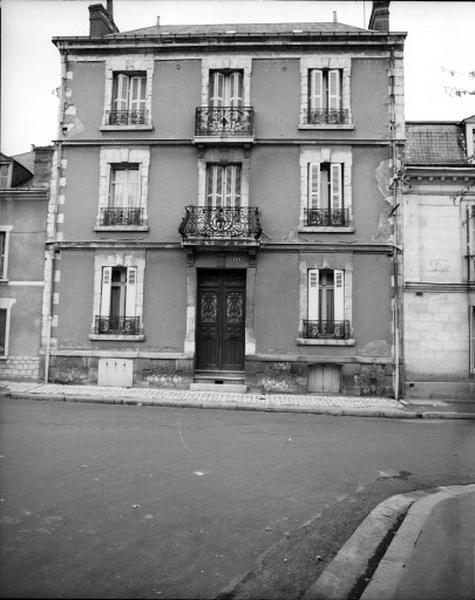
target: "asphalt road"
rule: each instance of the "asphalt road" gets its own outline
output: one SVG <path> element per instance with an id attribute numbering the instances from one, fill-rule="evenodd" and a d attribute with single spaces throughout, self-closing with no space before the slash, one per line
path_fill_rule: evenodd
<path id="1" fill-rule="evenodd" d="M 408 490 L 475 481 L 475 424 L 471 421 L 402 420 L 232 411 L 143 407 L 2 399 L 0 406 L 0 592 L 3 597 L 100 598 L 211 598 L 247 571 L 247 577 L 229 596 L 235 598 L 299 598 L 363 518 L 384 498 Z"/>

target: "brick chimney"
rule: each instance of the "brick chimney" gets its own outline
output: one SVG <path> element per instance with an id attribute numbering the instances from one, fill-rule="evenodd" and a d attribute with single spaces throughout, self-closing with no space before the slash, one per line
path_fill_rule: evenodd
<path id="1" fill-rule="evenodd" d="M 369 22 L 368 28 L 371 29 L 383 32 L 389 32 L 389 8 L 390 0 L 374 0 L 373 3 L 372 10 Z"/>
<path id="2" fill-rule="evenodd" d="M 89 36 L 95 38 L 104 36 L 111 33 L 117 33 L 119 31 L 113 20 L 112 16 L 102 4 L 89 5 L 89 17 L 90 27 Z M 112 9 L 112 4 L 108 2 L 108 6 Z"/>

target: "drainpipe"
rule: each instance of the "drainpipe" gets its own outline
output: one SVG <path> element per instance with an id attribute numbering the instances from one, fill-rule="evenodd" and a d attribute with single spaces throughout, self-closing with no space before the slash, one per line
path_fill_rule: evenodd
<path id="1" fill-rule="evenodd" d="M 53 311 L 54 287 L 55 259 L 55 255 L 57 247 L 57 226 L 58 198 L 60 185 L 62 154 L 63 118 L 64 112 L 65 96 L 67 61 L 67 53 L 61 56 L 61 94 L 58 119 L 59 125 L 59 129 L 56 142 L 56 166 L 55 170 L 52 174 L 50 194 L 50 200 L 52 207 L 52 220 L 48 247 L 46 252 L 45 281 L 49 281 L 49 289 L 45 289 L 44 303 L 47 307 L 46 323 L 45 364 L 44 382 L 48 384 L 49 378 L 49 372 L 51 353 L 51 346 Z"/>

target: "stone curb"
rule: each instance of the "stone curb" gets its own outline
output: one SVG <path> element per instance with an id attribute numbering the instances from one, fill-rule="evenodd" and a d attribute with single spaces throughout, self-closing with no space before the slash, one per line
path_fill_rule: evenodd
<path id="1" fill-rule="evenodd" d="M 363 521 L 343 546 L 329 565 L 304 595 L 302 600 L 346 600 L 359 585 L 364 591 L 359 600 L 378 600 L 391 598 L 391 591 L 395 590 L 405 564 L 409 558 L 420 533 L 421 528 L 435 504 L 453 495 L 475 491 L 475 485 L 451 486 L 410 492 L 390 497 L 378 505 Z M 398 563 L 401 569 L 399 573 L 395 573 L 393 556 L 404 557 L 405 562 Z M 372 569 L 373 573 L 369 572 L 373 560 L 377 563 Z M 378 556 L 383 551 L 383 557 L 379 561 Z M 371 581 L 366 583 L 366 573 Z"/>
<path id="2" fill-rule="evenodd" d="M 475 419 L 475 413 L 439 411 L 418 411 L 403 409 L 399 410 L 392 408 L 385 409 L 377 408 L 350 408 L 323 406 L 285 405 L 244 402 L 237 400 L 221 401 L 211 400 L 204 402 L 200 400 L 157 400 L 145 398 L 121 397 L 122 396 L 109 397 L 90 395 L 61 394 L 47 395 L 38 393 L 1 391 L 0 396 L 22 399 L 30 399 L 42 401 L 50 400 L 140 406 L 157 406 L 162 407 L 215 409 L 244 410 L 267 412 L 279 412 L 344 416 L 410 419 L 422 418 L 431 419 Z"/>

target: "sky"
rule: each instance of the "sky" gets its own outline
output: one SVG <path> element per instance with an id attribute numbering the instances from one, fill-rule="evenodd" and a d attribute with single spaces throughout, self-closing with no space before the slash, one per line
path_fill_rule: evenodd
<path id="1" fill-rule="evenodd" d="M 60 55 L 51 41 L 52 36 L 88 35 L 89 21 L 88 6 L 101 0 L 1 0 L 2 14 L 2 52 L 0 149 L 4 154 L 11 155 L 29 151 L 32 145 L 48 145 L 57 137 L 58 100 L 54 92 L 60 81 Z M 405 111 L 407 120 L 459 120 L 475 114 L 475 95 L 456 97 L 448 92 L 446 88 L 475 86 L 475 80 L 467 74 L 475 70 L 475 3 L 451 1 L 439 2 L 410 2 L 392 1 L 390 7 L 390 30 L 408 32 L 405 49 Z M 200 23 L 331 21 L 335 10 L 339 22 L 360 27 L 367 27 L 372 5 L 371 0 L 334 1 L 294 0 L 114 0 L 114 19 L 121 32 L 154 25 L 159 15 L 161 24 Z"/>

